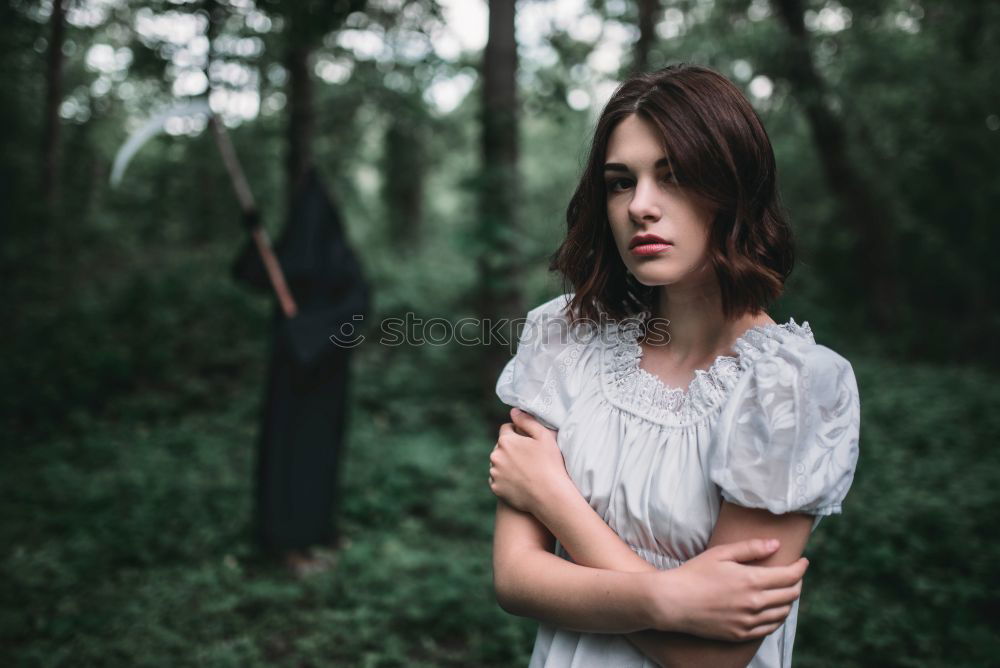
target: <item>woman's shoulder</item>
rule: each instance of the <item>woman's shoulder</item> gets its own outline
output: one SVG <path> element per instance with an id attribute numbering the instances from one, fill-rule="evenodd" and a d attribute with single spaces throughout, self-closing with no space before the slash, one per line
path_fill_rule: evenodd
<path id="1" fill-rule="evenodd" d="M 815 335 L 808 321 L 798 324 L 793 317 L 786 322 L 755 326 L 747 330 L 734 344 L 741 366 L 747 369 L 781 366 L 806 374 L 821 373 L 838 370 L 851 369 L 851 363 L 841 354 L 816 340 Z"/>
<path id="2" fill-rule="evenodd" d="M 838 512 L 853 478 L 859 451 L 860 409 L 857 385 L 849 360 L 827 346 L 817 343 L 807 321 L 800 325 L 791 320 L 787 323 L 760 328 L 744 337 L 741 347 L 743 373 L 721 415 L 714 434 L 712 477 L 723 489 L 725 499 L 750 507 L 766 508 L 775 513 L 798 511 L 821 515 Z"/>
<path id="3" fill-rule="evenodd" d="M 860 398 L 853 366 L 844 356 L 827 346 L 817 342 L 808 322 L 804 321 L 801 325 L 791 319 L 786 323 L 754 328 L 746 333 L 737 344 L 741 374 L 729 401 L 737 407 L 754 406 L 770 410 L 776 407 L 793 408 L 800 418 L 815 413 L 825 420 L 834 415 L 858 415 L 860 408 Z"/>
<path id="4" fill-rule="evenodd" d="M 574 321 L 570 306 L 575 293 L 568 292 L 546 300 L 529 309 L 524 320 L 526 329 L 540 329 L 546 332 L 553 331 L 557 332 L 570 327 Z"/>
<path id="5" fill-rule="evenodd" d="M 558 429 L 566 415 L 574 390 L 575 369 L 586 345 L 575 345 L 584 342 L 571 325 L 566 308 L 574 293 L 567 293 L 545 301 L 529 310 L 517 337 L 516 353 L 507 363 L 498 380 L 496 391 L 499 398 L 506 404 L 518 407 L 534 415 L 551 428 Z"/>
<path id="6" fill-rule="evenodd" d="M 574 296 L 574 292 L 568 292 L 546 300 L 529 309 L 527 315 L 529 319 L 543 315 L 548 315 L 553 317 L 566 316 L 566 308 Z"/>
<path id="7" fill-rule="evenodd" d="M 554 351 L 563 349 L 574 343 L 586 343 L 594 334 L 572 315 L 570 308 L 574 293 L 569 292 L 547 300 L 530 309 L 520 326 L 519 345 L 529 349 L 540 350 L 544 348 Z"/>

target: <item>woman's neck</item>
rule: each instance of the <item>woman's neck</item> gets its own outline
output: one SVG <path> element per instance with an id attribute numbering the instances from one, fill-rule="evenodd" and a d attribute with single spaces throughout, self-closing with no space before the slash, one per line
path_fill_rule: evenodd
<path id="1" fill-rule="evenodd" d="M 745 314 L 729 321 L 723 315 L 721 293 L 717 284 L 713 283 L 690 286 L 662 286 L 659 291 L 657 308 L 652 315 L 660 320 L 655 324 L 670 336 L 652 339 L 650 345 L 666 345 L 671 352 L 670 356 L 678 360 L 710 358 L 730 353 L 732 343 L 748 329 L 756 325 L 774 323 L 764 311 L 753 314 Z"/>

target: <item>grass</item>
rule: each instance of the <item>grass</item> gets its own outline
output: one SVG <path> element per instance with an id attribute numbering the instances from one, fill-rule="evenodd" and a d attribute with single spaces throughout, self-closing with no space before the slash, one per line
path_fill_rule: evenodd
<path id="1" fill-rule="evenodd" d="M 334 572 L 302 582 L 257 557 L 249 542 L 254 435 L 263 369 L 267 309 L 203 269 L 219 260 L 209 256 L 178 267 L 161 281 L 137 280 L 60 311 L 23 311 L 8 336 L 0 382 L 8 441 L 0 468 L 1 544 L 0 664 L 16 666 L 526 666 L 535 623 L 502 613 L 493 600 L 489 573 L 493 502 L 482 474 L 490 440 L 480 435 L 481 413 L 458 392 L 434 385 L 434 378 L 454 378 L 446 351 L 358 351 L 341 514 L 347 542 Z M 971 369 L 895 364 L 860 358 L 854 361 L 863 399 L 860 467 L 842 516 L 825 519 L 806 551 L 812 562 L 802 601 L 795 653 L 797 666 L 988 666 L 1000 650 L 992 622 L 1000 597 L 991 511 L 1000 506 L 1000 392 L 995 374 Z"/>
<path id="2" fill-rule="evenodd" d="M 258 393 L 249 387 L 237 391 L 222 409 L 154 424 L 118 418 L 96 420 L 76 436 L 27 445 L 8 457 L 2 480 L 5 510 L 3 571 L 8 587 L 0 626 L 7 665 L 194 665 L 500 666 L 524 662 L 533 633 L 530 623 L 507 616 L 493 603 L 490 582 L 491 494 L 472 471 L 480 469 L 484 443 L 442 431 L 419 434 L 392 434 L 389 426 L 362 419 L 353 420 L 344 490 L 345 534 L 349 541 L 333 574 L 299 582 L 255 555 L 249 543 L 253 429 Z"/>

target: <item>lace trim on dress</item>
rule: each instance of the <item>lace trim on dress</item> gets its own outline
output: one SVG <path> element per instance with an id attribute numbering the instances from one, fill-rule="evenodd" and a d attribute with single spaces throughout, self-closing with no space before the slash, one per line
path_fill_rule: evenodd
<path id="1" fill-rule="evenodd" d="M 604 388 L 606 397 L 611 404 L 662 424 L 680 426 L 693 423 L 720 407 L 747 367 L 763 355 L 772 353 L 789 340 L 814 342 L 813 334 L 808 322 L 796 323 L 793 317 L 788 323 L 760 325 L 750 328 L 733 343 L 737 356 L 722 355 L 716 358 L 708 369 L 698 369 L 686 390 L 668 386 L 656 376 L 639 366 L 642 355 L 639 339 L 650 314 L 648 310 L 610 327 L 611 339 L 603 351 Z"/>

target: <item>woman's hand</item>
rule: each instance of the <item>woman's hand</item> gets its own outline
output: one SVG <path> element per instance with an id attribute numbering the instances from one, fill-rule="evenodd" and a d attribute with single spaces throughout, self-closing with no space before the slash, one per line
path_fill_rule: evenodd
<path id="1" fill-rule="evenodd" d="M 771 633 L 781 626 L 801 592 L 802 579 L 809 562 L 803 557 L 787 566 L 754 566 L 741 563 L 766 558 L 778 549 L 778 542 L 754 539 L 712 547 L 677 568 L 645 576 L 653 580 L 650 587 L 649 612 L 655 628 L 683 632 L 702 637 L 728 641 L 742 641 L 761 638 Z"/>
<path id="2" fill-rule="evenodd" d="M 531 415 L 514 407 L 510 412 L 513 423 L 501 424 L 498 440 L 490 458 L 490 488 L 493 493 L 515 509 L 534 514 L 539 505 L 559 486 L 572 483 L 565 469 L 563 458 L 556 441 L 556 431 L 547 428 Z"/>

